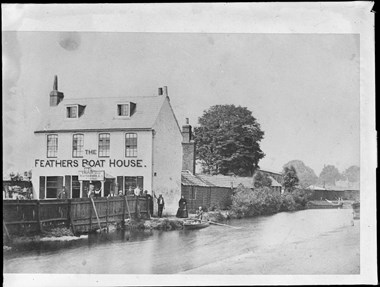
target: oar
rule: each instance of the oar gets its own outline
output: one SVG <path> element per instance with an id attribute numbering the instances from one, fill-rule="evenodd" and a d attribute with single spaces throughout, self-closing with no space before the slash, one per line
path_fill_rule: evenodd
<path id="1" fill-rule="evenodd" d="M 215 222 L 209 220 L 209 223 L 221 226 L 224 226 L 236 229 L 241 229 L 241 227 L 229 226 L 231 225 L 223 224 Z"/>

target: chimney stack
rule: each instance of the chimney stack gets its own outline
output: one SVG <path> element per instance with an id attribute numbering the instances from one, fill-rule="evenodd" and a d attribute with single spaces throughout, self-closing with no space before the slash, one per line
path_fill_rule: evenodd
<path id="1" fill-rule="evenodd" d="M 186 118 L 186 124 L 182 126 L 182 134 L 183 138 L 182 145 L 183 154 L 182 165 L 182 170 L 187 170 L 194 174 L 195 174 L 195 167 L 196 163 L 195 152 L 195 143 L 192 136 L 192 128 L 190 124 L 189 125 L 189 120 L 190 119 Z"/>
<path id="2" fill-rule="evenodd" d="M 163 88 L 163 94 L 164 96 L 168 96 L 168 88 L 169 87 L 165 86 Z"/>
<path id="3" fill-rule="evenodd" d="M 53 89 L 50 93 L 50 106 L 56 106 L 63 100 L 64 96 L 64 94 L 63 93 L 58 91 L 58 78 L 56 74 L 54 77 Z"/>
<path id="4" fill-rule="evenodd" d="M 164 87 L 159 87 L 158 90 L 158 96 L 163 96 L 161 95 L 165 96 L 168 96 L 168 87 L 166 86 L 162 86 Z"/>

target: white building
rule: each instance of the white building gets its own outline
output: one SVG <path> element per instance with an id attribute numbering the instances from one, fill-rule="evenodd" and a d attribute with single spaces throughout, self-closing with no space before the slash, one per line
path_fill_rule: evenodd
<path id="1" fill-rule="evenodd" d="M 171 214 L 175 213 L 180 196 L 181 184 L 182 150 L 182 136 L 181 131 L 171 106 L 166 87 L 160 88 L 157 96 L 110 97 L 65 99 L 63 93 L 58 92 L 57 78 L 55 78 L 54 87 L 50 95 L 50 110 L 35 133 L 39 143 L 33 150 L 35 154 L 32 181 L 34 188 L 34 198 L 44 199 L 57 198 L 57 194 L 64 188 L 68 193 L 70 198 L 86 197 L 90 181 L 101 190 L 103 196 L 113 193 L 117 194 L 121 192 L 125 194 L 132 193 L 136 186 L 151 194 L 153 190 L 156 195 L 162 194 L 165 200 L 165 212 Z"/>

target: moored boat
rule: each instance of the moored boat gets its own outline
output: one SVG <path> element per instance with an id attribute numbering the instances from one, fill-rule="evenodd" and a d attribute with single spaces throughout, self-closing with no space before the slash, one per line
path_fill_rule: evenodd
<path id="1" fill-rule="evenodd" d="M 193 220 L 186 220 L 183 225 L 186 230 L 201 229 L 209 226 L 210 225 L 209 222 L 205 221 Z"/>
<path id="2" fill-rule="evenodd" d="M 307 204 L 307 208 L 310 209 L 325 209 L 338 208 L 342 208 L 343 204 L 343 202 L 337 202 L 337 203 L 329 201 L 309 201 Z"/>

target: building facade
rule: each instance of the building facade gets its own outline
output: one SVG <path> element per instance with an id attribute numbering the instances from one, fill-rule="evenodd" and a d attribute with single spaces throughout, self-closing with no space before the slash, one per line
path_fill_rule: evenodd
<path id="1" fill-rule="evenodd" d="M 160 88 L 157 96 L 110 97 L 65 99 L 63 93 L 58 91 L 58 83 L 55 77 L 53 90 L 50 94 L 50 103 L 49 112 L 35 132 L 39 144 L 34 148 L 35 156 L 32 177 L 35 198 L 43 199 L 56 198 L 64 188 L 69 198 L 76 198 L 87 197 L 90 183 L 94 185 L 96 190 L 100 190 L 102 196 L 122 194 L 132 194 L 137 187 L 142 191 L 157 196 L 161 193 L 165 200 L 165 211 L 169 214 L 175 213 L 180 196 L 181 182 L 182 152 L 182 136 L 180 128 L 171 106 L 166 87 Z"/>

